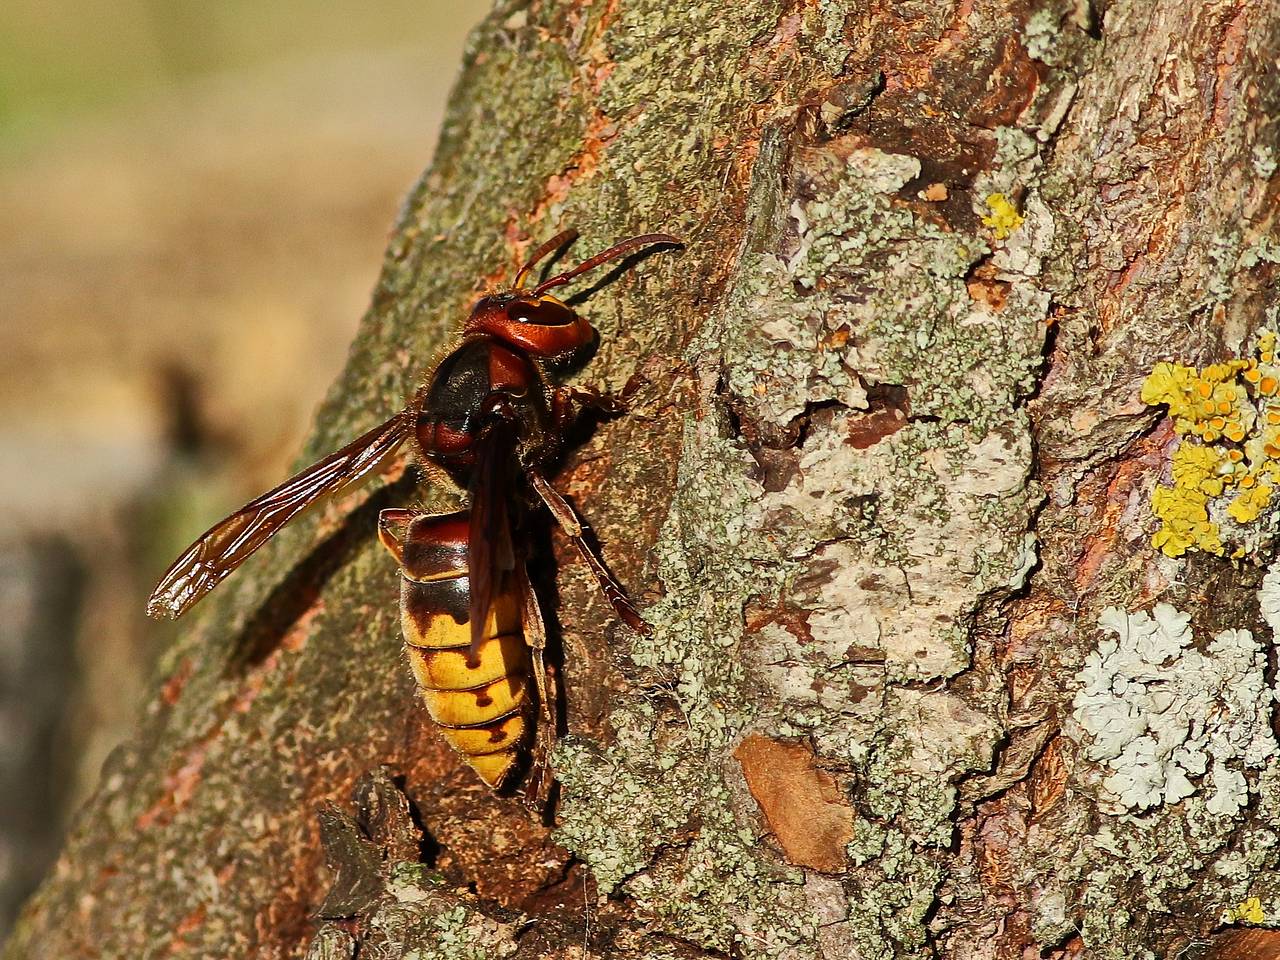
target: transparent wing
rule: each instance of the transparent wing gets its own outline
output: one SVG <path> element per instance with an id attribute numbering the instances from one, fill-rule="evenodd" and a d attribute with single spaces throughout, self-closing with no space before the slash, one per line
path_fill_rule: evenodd
<path id="1" fill-rule="evenodd" d="M 404 411 L 249 503 L 202 534 L 165 572 L 147 603 L 147 615 L 158 618 L 177 618 L 193 606 L 299 513 L 322 498 L 336 493 L 362 480 L 401 445 L 411 429 L 411 418 Z"/>

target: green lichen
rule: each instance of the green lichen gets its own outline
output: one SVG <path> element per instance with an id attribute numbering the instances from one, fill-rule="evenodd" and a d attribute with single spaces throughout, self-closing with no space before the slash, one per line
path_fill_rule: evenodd
<path id="1" fill-rule="evenodd" d="M 833 76 L 839 75 L 849 55 L 849 50 L 844 33 L 845 25 L 850 15 L 850 7 L 838 0 L 819 0 L 814 5 L 806 8 L 805 32 L 814 51 L 829 74 Z"/>
<path id="2" fill-rule="evenodd" d="M 748 325 L 729 325 L 721 348 L 730 360 L 726 368 L 727 387 L 736 396 L 750 397 L 756 416 L 782 427 L 801 414 L 810 405 L 834 400 L 849 408 L 866 408 L 866 391 L 847 363 L 841 337 L 827 320 L 821 303 L 795 296 L 786 264 L 773 254 L 746 254 L 727 297 L 727 309 L 740 315 L 758 317 L 758 322 Z"/>
<path id="3" fill-rule="evenodd" d="M 1231 229 L 1210 238 L 1207 255 L 1210 262 L 1206 286 L 1208 294 L 1207 303 L 1225 303 L 1231 298 L 1234 287 L 1236 268 L 1242 247 L 1242 238 L 1238 229 Z"/>
<path id="4" fill-rule="evenodd" d="M 1263 143 L 1256 143 L 1253 147 L 1251 153 L 1251 167 L 1255 175 L 1262 180 L 1268 180 L 1274 173 L 1278 166 L 1275 156 L 1275 151 L 1271 145 Z"/>
<path id="5" fill-rule="evenodd" d="M 446 881 L 442 875 L 433 871 L 424 864 L 417 862 L 399 861 L 389 865 L 385 886 L 386 894 L 402 902 L 419 902 L 429 899 L 441 890 Z"/>
<path id="6" fill-rule="evenodd" d="M 1039 169 L 1041 146 L 1028 131 L 1014 126 L 999 126 L 994 131 L 996 146 L 995 162 L 989 170 L 983 171 L 983 176 L 991 178 L 993 182 L 1008 184 L 1013 182 L 1013 178 Z"/>
<path id="7" fill-rule="evenodd" d="M 690 748 L 682 732 L 663 722 L 656 706 L 643 701 L 612 712 L 610 720 L 620 739 L 607 753 L 572 737 L 558 744 L 554 764 L 566 803 L 557 828 L 557 839 L 589 865 L 601 893 L 607 894 L 647 866 L 655 850 L 685 829 L 693 827 L 697 814 L 697 802 L 707 781 L 707 757 L 701 757 L 702 763 L 691 762 L 679 752 Z"/>
<path id="8" fill-rule="evenodd" d="M 355 939 L 346 931 L 331 925 L 325 925 L 318 930 L 308 947 L 306 960 L 352 960 L 356 956 L 357 946 Z"/>
<path id="9" fill-rule="evenodd" d="M 970 269 L 988 249 L 979 237 L 941 230 L 894 196 L 921 169 L 914 158 L 868 150 L 855 152 L 846 163 L 831 194 L 792 206 L 801 246 L 786 264 L 794 281 L 813 292 L 807 308 L 823 317 L 828 328 L 858 331 L 857 343 L 844 358 L 867 381 L 908 385 L 913 414 L 972 424 L 981 435 L 1001 421 L 1034 384 L 1043 338 L 1044 294 L 1019 290 L 1000 312 L 978 310 L 964 283 Z M 866 295 L 853 302 L 825 291 L 842 283 L 855 283 Z"/>
<path id="10" fill-rule="evenodd" d="M 518 948 L 511 927 L 492 920 L 462 905 L 441 900 L 405 903 L 395 902 L 385 904 L 369 919 L 367 932 L 361 943 L 360 956 L 369 960 L 494 960 L 513 955 Z"/>
<path id="11" fill-rule="evenodd" d="M 1224 823 L 1197 843 L 1191 839 L 1180 815 L 1164 812 L 1146 818 L 1104 821 L 1092 842 L 1085 844 L 1058 879 L 1069 882 L 1071 875 L 1079 870 L 1083 884 L 1081 933 L 1087 947 L 1098 956 L 1112 960 L 1141 954 L 1146 934 L 1136 930 L 1132 918 L 1137 914 L 1184 915 L 1184 902 L 1196 898 L 1196 888 L 1205 869 L 1213 870 L 1214 854 L 1225 854 L 1232 830 Z M 1247 897 L 1247 882 L 1225 876 L 1214 894 L 1224 908 Z M 1202 802 L 1190 801 L 1189 819 L 1206 822 Z M 1209 923 L 1218 920 L 1216 916 L 1198 918 Z"/>
<path id="12" fill-rule="evenodd" d="M 745 453 L 721 437 L 714 417 L 688 423 L 676 494 L 662 537 L 658 567 L 667 591 L 657 610 L 649 611 L 655 629 L 652 638 L 631 638 L 626 655 L 641 669 L 639 698 L 611 712 L 615 741 L 606 753 L 569 740 L 557 750 L 556 767 L 565 800 L 556 839 L 587 863 L 604 892 L 622 885 L 639 909 L 663 929 L 712 949 L 734 949 L 753 956 L 773 956 L 787 950 L 806 950 L 814 931 L 805 909 L 797 873 L 783 870 L 762 852 L 753 832 L 740 825 L 715 757 L 723 756 L 751 719 L 752 699 L 744 693 L 745 672 L 735 650 L 741 640 L 741 598 L 769 588 L 775 577 L 766 566 L 752 572 L 761 552 L 744 517 L 714 508 L 714 504 L 749 498 Z M 651 865 L 659 848 L 667 852 Z"/>
<path id="13" fill-rule="evenodd" d="M 1058 65 L 1058 59 L 1055 55 L 1059 49 L 1060 30 L 1058 21 L 1059 13 L 1053 9 L 1046 7 L 1035 11 L 1028 19 L 1023 37 L 1027 53 L 1030 57 L 1050 65 Z"/>
<path id="14" fill-rule="evenodd" d="M 709 779 L 699 801 L 700 829 L 679 857 L 661 858 L 651 868 L 625 886 L 641 911 L 656 918 L 667 928 L 684 931 L 683 936 L 715 949 L 736 949 L 757 956 L 817 957 L 817 923 L 803 897 L 801 871 L 782 870 L 761 855 L 758 837 L 740 827 L 724 782 L 717 777 Z"/>
<path id="15" fill-rule="evenodd" d="M 920 952 L 926 943 L 926 919 L 932 907 L 943 876 L 942 868 L 934 861 L 921 857 L 914 843 L 900 830 L 877 826 L 860 831 L 850 846 L 850 856 L 855 865 L 874 864 L 874 869 L 854 881 L 850 905 L 855 920 L 853 938 L 861 957 L 867 960 L 885 960 L 928 955 Z"/>
<path id="16" fill-rule="evenodd" d="M 1280 263 L 1280 241 L 1268 234 L 1261 234 L 1244 249 L 1238 262 L 1239 269 L 1249 270 L 1259 263 L 1268 263 L 1273 264 Z"/>
<path id="17" fill-rule="evenodd" d="M 616 64 L 600 91 L 600 106 L 608 116 L 621 117 L 639 107 L 641 112 L 624 125 L 616 153 L 631 166 L 677 173 L 716 155 L 722 120 L 736 113 L 736 106 L 764 92 L 763 79 L 740 68 L 752 40 L 774 28 L 781 5 L 775 2 L 731 7 L 691 6 L 683 11 L 680 30 L 672 30 L 663 14 L 665 8 L 654 0 L 622 5 L 604 40 L 611 61 Z M 641 217 L 659 201 L 659 194 L 637 195 L 629 192 L 634 176 L 617 177 L 615 202 L 630 202 Z M 664 104 L 661 111 L 643 109 L 654 101 Z"/>
<path id="18" fill-rule="evenodd" d="M 1117 682 L 1117 715 L 1126 719 L 1107 728 L 1115 736 L 1141 716 L 1144 686 L 1157 713 L 1144 722 L 1165 727 L 1157 734 L 1172 761 L 1199 770 L 1195 749 L 1208 750 L 1204 777 L 1193 776 L 1193 794 L 1181 790 L 1146 812 L 1061 806 L 1056 814 L 1064 818 L 1041 837 L 1031 837 L 1015 869 L 1038 893 L 1033 931 L 1042 945 L 1079 933 L 1089 954 L 1110 960 L 1156 954 L 1150 951 L 1152 927 L 1177 923 L 1212 927 L 1247 899 L 1257 897 L 1267 925 L 1275 923 L 1279 892 L 1276 822 L 1280 822 L 1280 773 L 1264 759 L 1275 750 L 1266 696 L 1249 687 L 1265 687 L 1262 655 L 1246 643 L 1237 666 L 1244 673 L 1217 681 L 1228 690 L 1202 698 L 1203 719 L 1177 719 L 1184 700 L 1214 686 L 1210 678 L 1195 679 L 1199 656 L 1225 656 L 1218 643 L 1178 645 L 1188 664 L 1169 659 L 1158 638 L 1138 639 L 1136 648 L 1147 651 L 1152 666 L 1134 668 L 1128 693 Z M 1214 795 L 1219 786 L 1208 770 L 1218 759 L 1249 768 L 1250 798 L 1247 814 L 1239 805 L 1246 797 L 1224 804 Z M 1066 834 L 1090 837 L 1071 855 L 1064 858 L 1056 837 Z M 1172 617 L 1162 613 L 1175 638 L 1186 628 L 1185 619 Z M 1226 630 L 1238 647 L 1243 631 Z M 1167 664 L 1167 675 L 1162 678 L 1160 664 Z M 1142 622 L 1129 626 L 1141 632 Z M 1180 738 L 1192 741 L 1189 750 Z"/>
<path id="19" fill-rule="evenodd" d="M 741 637 L 741 600 L 753 594 L 774 592 L 782 573 L 767 562 L 776 560 L 767 544 L 758 541 L 748 513 L 715 509 L 722 503 L 749 503 L 759 492 L 747 478 L 749 459 L 744 450 L 721 437 L 714 418 L 686 422 L 683 455 L 675 493 L 658 548 L 658 570 L 668 593 L 650 612 L 656 626 L 651 636 L 630 640 L 630 659 L 670 687 L 697 743 L 721 747 L 751 719 L 742 694 L 743 666 L 733 652 Z"/>

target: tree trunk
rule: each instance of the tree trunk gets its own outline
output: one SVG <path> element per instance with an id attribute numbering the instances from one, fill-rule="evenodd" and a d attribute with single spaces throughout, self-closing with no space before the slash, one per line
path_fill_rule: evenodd
<path id="1" fill-rule="evenodd" d="M 554 539 L 568 732 L 552 763 L 561 786 L 554 829 L 539 826 L 516 801 L 492 797 L 425 724 L 400 652 L 395 571 L 372 537 L 377 509 L 415 499 L 413 473 L 346 499 L 290 530 L 223 588 L 172 649 L 136 738 L 113 756 L 57 867 L 27 908 L 6 956 L 428 957 L 545 956 L 1101 957 L 1266 955 L 1268 934 L 1220 927 L 1280 923 L 1280 784 L 1270 708 L 1273 658 L 1237 629 L 1267 640 L 1257 597 L 1269 541 L 1244 526 L 1235 560 L 1193 550 L 1174 560 L 1152 546 L 1152 499 L 1178 437 L 1139 388 L 1160 359 L 1197 364 L 1249 355 L 1257 328 L 1273 323 L 1280 4 L 1118 0 L 1099 10 L 1080 2 L 670 5 L 606 1 L 499 6 L 475 35 L 434 165 L 408 199 L 350 363 L 320 411 L 306 461 L 397 410 L 479 291 L 507 280 L 529 245 L 573 224 L 587 253 L 634 232 L 670 230 L 688 243 L 595 285 L 582 306 L 603 337 L 580 381 L 616 390 L 637 372 L 645 378 L 630 414 L 603 424 L 572 454 L 557 479 L 599 531 L 609 561 L 657 629 L 642 639 L 613 624 L 584 567 Z M 1173 645 L 1144 659 L 1128 646 L 1153 621 Z M 415 494 L 444 507 L 449 495 L 421 486 Z M 1138 757 L 1145 737 L 1165 752 Z"/>

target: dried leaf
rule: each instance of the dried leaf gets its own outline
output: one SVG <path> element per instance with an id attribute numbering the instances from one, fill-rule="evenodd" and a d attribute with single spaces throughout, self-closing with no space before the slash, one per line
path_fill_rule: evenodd
<path id="1" fill-rule="evenodd" d="M 812 749 L 804 743 L 775 741 L 761 736 L 750 736 L 733 753 L 742 768 L 748 787 L 789 862 L 824 872 L 839 873 L 846 868 L 845 846 L 853 837 L 854 814 L 836 778 L 818 767 Z"/>

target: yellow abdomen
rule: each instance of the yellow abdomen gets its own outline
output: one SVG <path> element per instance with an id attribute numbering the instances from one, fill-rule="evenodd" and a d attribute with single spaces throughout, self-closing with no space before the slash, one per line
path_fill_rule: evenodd
<path id="1" fill-rule="evenodd" d="M 490 787 L 498 787 L 515 765 L 531 720 L 529 685 L 532 664 L 521 626 L 521 599 L 513 577 L 500 584 L 488 613 L 482 639 L 473 656 L 469 621 L 470 583 L 461 551 L 433 550 L 432 564 L 413 564 L 410 550 L 406 549 L 401 592 L 402 627 L 411 666 L 430 716 L 440 726 L 443 736 Z M 444 530 L 417 529 L 416 520 L 405 545 L 420 537 L 444 534 Z M 425 518 L 441 526 L 458 515 Z"/>

